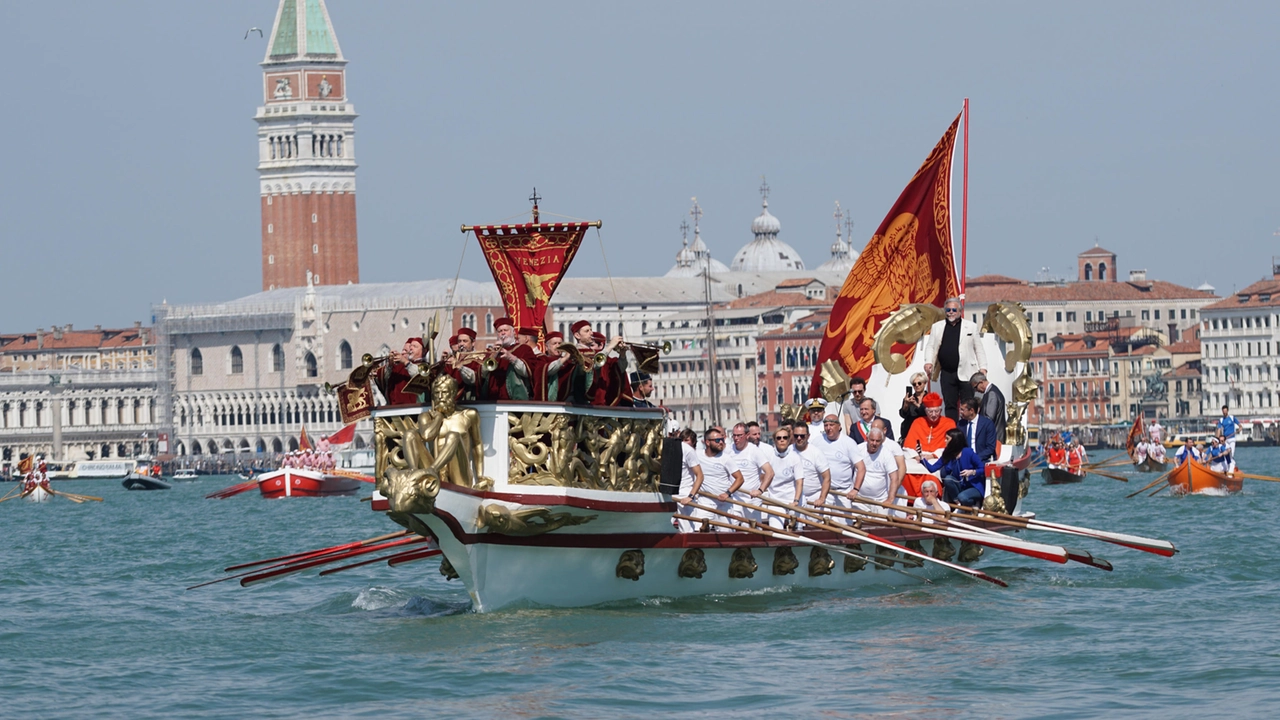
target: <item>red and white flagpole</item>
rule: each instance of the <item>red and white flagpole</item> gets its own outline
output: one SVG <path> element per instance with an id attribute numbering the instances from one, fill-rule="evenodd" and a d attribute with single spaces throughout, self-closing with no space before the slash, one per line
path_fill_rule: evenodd
<path id="1" fill-rule="evenodd" d="M 963 104 L 963 125 L 964 129 L 963 142 L 962 221 L 962 237 L 961 270 L 959 281 L 960 298 L 963 303 L 965 296 L 967 273 L 967 234 L 969 159 L 969 98 L 965 97 Z"/>

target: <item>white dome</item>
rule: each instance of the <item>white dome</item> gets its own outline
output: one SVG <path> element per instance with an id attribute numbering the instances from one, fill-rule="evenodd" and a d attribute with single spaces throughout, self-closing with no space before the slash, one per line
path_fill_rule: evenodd
<path id="1" fill-rule="evenodd" d="M 831 272 L 848 274 L 853 268 L 859 253 L 853 250 L 851 244 L 838 239 L 831 247 L 831 257 L 816 269 Z"/>
<path id="2" fill-rule="evenodd" d="M 752 229 L 755 239 L 739 250 L 731 263 L 732 271 L 761 272 L 803 270 L 805 266 L 797 251 L 787 244 L 777 239 L 781 226 L 780 221 L 768 211 L 767 199 L 762 199 L 762 213 L 753 220 Z"/>
<path id="3" fill-rule="evenodd" d="M 757 236 L 766 235 L 775 236 L 780 233 L 781 229 L 780 221 L 768 211 L 766 200 L 762 213 L 753 220 L 751 228 L 753 234 Z"/>
<path id="4" fill-rule="evenodd" d="M 712 275 L 728 272 L 729 268 L 723 263 L 711 257 L 709 249 L 701 239 L 699 230 L 695 227 L 695 238 L 691 245 L 686 239 L 684 247 L 676 254 L 676 264 L 666 273 L 664 277 L 698 277 L 709 264 Z"/>

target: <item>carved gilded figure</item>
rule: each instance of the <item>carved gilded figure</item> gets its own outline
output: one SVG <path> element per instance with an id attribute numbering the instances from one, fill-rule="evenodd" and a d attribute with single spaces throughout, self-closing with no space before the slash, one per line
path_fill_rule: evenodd
<path id="1" fill-rule="evenodd" d="M 588 515 L 576 516 L 569 512 L 553 512 L 547 507 L 529 507 L 513 511 L 506 506 L 494 503 L 482 505 L 479 511 L 478 525 L 495 533 L 512 536 L 534 536 L 549 532 L 566 526 L 581 525 L 596 519 L 598 515 Z"/>

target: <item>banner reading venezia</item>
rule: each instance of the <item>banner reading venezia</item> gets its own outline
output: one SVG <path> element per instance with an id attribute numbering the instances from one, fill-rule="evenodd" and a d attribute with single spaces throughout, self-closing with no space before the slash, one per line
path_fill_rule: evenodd
<path id="1" fill-rule="evenodd" d="M 822 396 L 821 365 L 828 360 L 836 359 L 849 376 L 867 377 L 874 363 L 873 342 L 880 324 L 902 304 L 926 303 L 941 307 L 947 298 L 958 294 L 953 260 L 949 198 L 953 149 L 960 116 L 953 123 L 908 184 L 857 260 L 833 304 L 830 320 L 819 351 L 817 366 L 810 388 L 811 397 Z M 910 360 L 914 347 L 895 346 L 894 351 L 905 355 Z"/>
<path id="2" fill-rule="evenodd" d="M 472 228 L 498 285 L 505 311 L 517 327 L 532 327 L 542 330 L 550 299 L 577 251 L 583 234 L 592 223 L 573 223 L 479 226 Z"/>

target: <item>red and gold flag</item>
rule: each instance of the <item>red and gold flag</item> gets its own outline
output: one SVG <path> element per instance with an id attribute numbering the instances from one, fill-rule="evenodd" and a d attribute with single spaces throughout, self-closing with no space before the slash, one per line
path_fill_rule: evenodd
<path id="1" fill-rule="evenodd" d="M 1134 456 L 1136 445 L 1146 440 L 1146 432 L 1142 415 L 1138 415 L 1126 438 L 1126 450 L 1130 457 Z"/>
<path id="2" fill-rule="evenodd" d="M 499 289 L 505 310 L 517 327 L 542 328 L 551 297 L 574 257 L 586 229 L 595 223 L 534 223 L 515 225 L 477 226 L 472 228 Z"/>
<path id="3" fill-rule="evenodd" d="M 346 425 L 343 429 L 336 432 L 329 436 L 326 440 L 332 445 L 343 445 L 352 442 L 354 438 L 356 424 L 353 422 Z"/>
<path id="4" fill-rule="evenodd" d="M 373 394 L 367 381 L 354 387 L 348 383 L 343 383 L 336 388 L 340 416 L 343 423 L 352 424 L 370 416 L 374 402 Z"/>
<path id="5" fill-rule="evenodd" d="M 17 466 L 18 474 L 25 475 L 33 471 L 33 457 L 29 456 L 21 459 Z"/>
<path id="6" fill-rule="evenodd" d="M 311 451 L 313 448 L 304 426 L 301 430 L 299 442 L 299 450 L 304 451 Z"/>
<path id="7" fill-rule="evenodd" d="M 821 365 L 828 360 L 836 360 L 850 376 L 867 377 L 874 363 L 873 342 L 881 323 L 902 304 L 927 303 L 941 307 L 947 298 L 958 296 L 951 237 L 950 196 L 952 155 L 960 116 L 955 120 L 908 184 L 856 261 L 833 305 L 829 323 L 820 348 L 810 392 L 814 398 L 822 395 Z M 904 354 L 909 361 L 915 347 L 895 346 L 894 351 Z"/>

